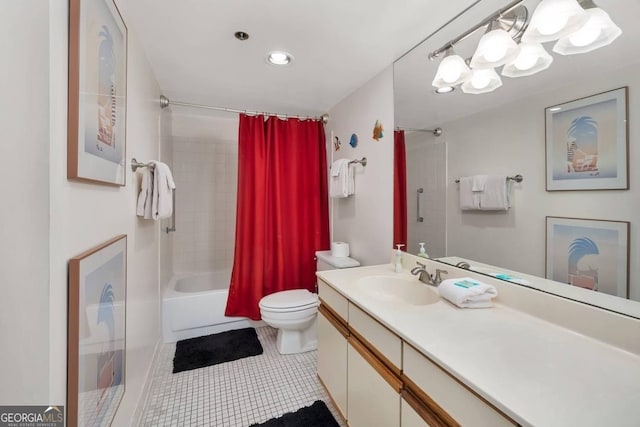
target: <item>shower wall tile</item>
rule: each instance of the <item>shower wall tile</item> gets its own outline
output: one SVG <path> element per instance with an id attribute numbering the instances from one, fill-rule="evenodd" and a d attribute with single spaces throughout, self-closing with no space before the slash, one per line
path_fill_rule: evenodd
<path id="1" fill-rule="evenodd" d="M 174 243 L 174 263 L 176 272 L 208 271 L 232 268 L 234 246 L 237 191 L 237 147 L 235 141 L 217 141 L 174 137 L 174 178 L 176 182 L 176 222 L 177 230 Z"/>

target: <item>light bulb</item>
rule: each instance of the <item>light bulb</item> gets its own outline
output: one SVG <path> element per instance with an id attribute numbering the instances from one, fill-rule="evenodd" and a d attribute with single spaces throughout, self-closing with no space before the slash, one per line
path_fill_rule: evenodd
<path id="1" fill-rule="evenodd" d="M 540 23 L 538 29 L 541 34 L 545 35 L 549 35 L 554 34 L 558 32 L 566 25 L 567 21 L 567 17 L 563 16 L 559 16 L 555 15 L 557 16 L 552 16 L 545 20 Z"/>
<path id="2" fill-rule="evenodd" d="M 293 61 L 292 55 L 285 52 L 279 51 L 275 51 L 270 53 L 267 57 L 267 61 L 271 64 L 276 65 L 287 65 Z"/>
<path id="3" fill-rule="evenodd" d="M 441 73 L 442 79 L 446 82 L 450 84 L 456 81 L 460 78 L 461 72 L 460 68 L 455 64 L 451 61 L 447 61 L 448 58 L 445 58 L 441 65 Z"/>
<path id="4" fill-rule="evenodd" d="M 569 40 L 571 44 L 575 46 L 582 47 L 586 46 L 594 42 L 600 35 L 602 30 L 599 26 L 591 25 L 591 20 L 586 25 L 575 33 L 569 36 Z"/>
<path id="5" fill-rule="evenodd" d="M 531 52 L 525 52 L 523 51 L 516 59 L 513 64 L 518 70 L 527 70 L 531 68 L 536 64 L 538 60 L 538 56 L 537 56 Z"/>
<path id="6" fill-rule="evenodd" d="M 485 59 L 489 62 L 496 62 L 502 59 L 505 55 L 508 49 L 504 46 L 492 46 L 492 48 L 487 50 L 484 55 Z"/>
<path id="7" fill-rule="evenodd" d="M 489 84 L 491 80 L 490 75 L 487 73 L 483 73 L 484 70 L 479 70 L 474 73 L 471 81 L 471 85 L 475 88 L 478 89 L 482 89 L 486 88 Z"/>

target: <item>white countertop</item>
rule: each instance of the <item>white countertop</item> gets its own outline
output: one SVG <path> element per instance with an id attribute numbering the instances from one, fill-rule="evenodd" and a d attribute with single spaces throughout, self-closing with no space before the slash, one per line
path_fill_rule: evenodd
<path id="1" fill-rule="evenodd" d="M 420 306 L 379 300 L 354 285 L 358 279 L 371 275 L 391 275 L 418 280 L 408 272 L 394 273 L 391 264 L 340 270 L 321 271 L 317 273 L 320 278 L 483 397 L 523 426 L 616 426 L 640 426 L 640 356 L 617 348 L 500 304 L 490 309 L 459 309 L 443 299 L 432 305 Z"/>

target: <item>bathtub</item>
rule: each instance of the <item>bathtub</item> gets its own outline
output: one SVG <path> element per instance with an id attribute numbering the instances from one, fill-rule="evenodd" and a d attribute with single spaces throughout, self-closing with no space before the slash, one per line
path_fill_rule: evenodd
<path id="1" fill-rule="evenodd" d="M 256 322 L 244 317 L 228 317 L 224 315 L 228 294 L 228 288 L 230 280 L 230 271 L 218 271 L 216 272 L 178 275 L 172 278 L 163 296 L 162 309 L 163 337 L 164 342 L 171 342 L 241 328 L 262 326 L 264 322 Z"/>

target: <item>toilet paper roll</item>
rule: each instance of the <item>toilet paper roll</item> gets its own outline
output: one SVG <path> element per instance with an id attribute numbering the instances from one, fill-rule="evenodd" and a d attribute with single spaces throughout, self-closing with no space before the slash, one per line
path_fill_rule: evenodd
<path id="1" fill-rule="evenodd" d="M 334 257 L 348 257 L 350 253 L 349 250 L 349 244 L 345 242 L 332 242 L 331 245 L 331 255 Z"/>

